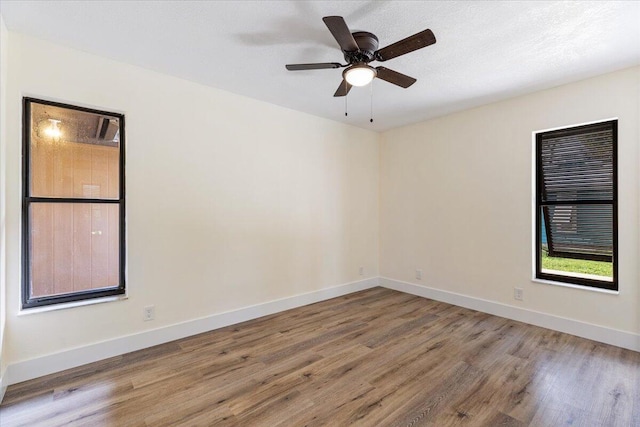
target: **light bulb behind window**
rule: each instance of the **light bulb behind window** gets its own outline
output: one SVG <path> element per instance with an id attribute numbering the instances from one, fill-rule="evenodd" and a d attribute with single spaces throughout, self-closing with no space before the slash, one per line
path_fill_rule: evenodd
<path id="1" fill-rule="evenodd" d="M 59 126 L 61 120 L 49 119 L 48 119 L 51 124 L 50 127 L 46 128 L 44 133 L 48 136 L 52 138 L 60 138 L 62 134 L 61 130 Z"/>

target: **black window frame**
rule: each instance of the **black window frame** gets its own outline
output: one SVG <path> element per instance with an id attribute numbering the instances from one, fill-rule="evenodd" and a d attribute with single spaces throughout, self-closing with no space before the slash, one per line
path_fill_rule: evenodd
<path id="1" fill-rule="evenodd" d="M 22 172 L 22 309 L 26 309 L 95 299 L 125 294 L 126 289 L 125 280 L 125 263 L 126 257 L 125 230 L 125 114 L 95 109 L 30 97 L 23 97 L 23 118 L 22 127 L 23 131 Z M 55 295 L 31 298 L 30 257 L 30 221 L 29 208 L 32 203 L 58 203 L 119 204 L 119 286 L 105 289 L 87 290 Z M 49 197 L 31 196 L 31 173 L 30 156 L 31 134 L 31 103 L 46 105 L 117 118 L 119 122 L 119 197 L 115 199 L 101 199 L 66 197 Z"/>
<path id="2" fill-rule="evenodd" d="M 617 155 L 618 147 L 618 119 L 612 119 L 576 126 L 572 126 L 549 131 L 535 132 L 536 173 L 535 180 L 536 184 L 535 193 L 535 236 L 536 242 L 535 247 L 536 251 L 535 262 L 535 278 L 539 279 L 614 291 L 619 291 L 618 272 L 618 161 Z M 598 280 L 585 277 L 546 273 L 542 271 L 542 217 L 541 212 L 543 206 L 581 205 L 580 204 L 590 205 L 597 204 L 608 204 L 612 206 L 612 281 Z M 558 202 L 543 202 L 542 193 L 543 189 L 542 158 L 542 141 L 544 137 L 579 135 L 584 134 L 604 125 L 610 125 L 612 133 L 612 147 L 613 177 L 612 200 L 591 200 L 587 201 L 575 200 L 565 200 Z M 548 218 L 545 218 L 546 227 L 549 227 Z"/>

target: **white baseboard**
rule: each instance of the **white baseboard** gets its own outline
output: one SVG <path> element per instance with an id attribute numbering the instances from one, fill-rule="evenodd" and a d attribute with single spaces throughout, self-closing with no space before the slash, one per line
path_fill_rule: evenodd
<path id="1" fill-rule="evenodd" d="M 640 351 L 640 335 L 566 318 L 482 299 L 414 284 L 381 277 L 378 285 L 391 289 L 455 305 L 549 329 L 636 351 Z"/>
<path id="2" fill-rule="evenodd" d="M 108 358 L 224 327 L 294 308 L 303 306 L 378 286 L 378 278 L 376 277 L 293 296 L 189 321 L 97 343 L 11 364 L 7 368 L 2 378 L 4 388 L 10 385 Z"/>
<path id="3" fill-rule="evenodd" d="M 0 401 L 1 403 L 3 399 L 7 389 L 7 386 L 4 381 L 4 378 L 6 378 L 6 375 L 2 375 L 4 376 L 0 377 Z"/>

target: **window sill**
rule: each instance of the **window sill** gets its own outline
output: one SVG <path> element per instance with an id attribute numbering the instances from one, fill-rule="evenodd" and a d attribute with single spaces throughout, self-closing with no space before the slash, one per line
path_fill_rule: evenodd
<path id="1" fill-rule="evenodd" d="M 549 280 L 544 279 L 532 278 L 532 282 L 563 287 L 571 288 L 576 289 L 594 292 L 607 294 L 614 295 L 619 295 L 619 291 L 617 291 L 606 289 L 592 287 L 588 286 L 573 284 L 561 282 Z"/>
<path id="2" fill-rule="evenodd" d="M 86 300 L 55 304 L 46 306 L 23 309 L 19 310 L 17 315 L 19 316 L 35 314 L 45 312 L 61 310 L 90 305 L 119 301 L 128 299 L 128 295 L 123 295 L 111 296 Z"/>

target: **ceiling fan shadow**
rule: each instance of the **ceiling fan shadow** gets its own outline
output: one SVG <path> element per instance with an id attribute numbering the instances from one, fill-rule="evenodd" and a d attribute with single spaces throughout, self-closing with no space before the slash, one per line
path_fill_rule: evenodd
<path id="1" fill-rule="evenodd" d="M 311 44 L 324 47 L 335 48 L 335 43 L 331 38 L 326 35 L 326 29 L 322 28 L 316 30 L 308 27 L 304 27 L 298 23 L 298 29 L 295 24 L 291 24 L 295 21 L 287 19 L 288 23 L 278 23 L 275 27 L 283 26 L 288 29 L 287 34 L 276 31 L 267 31 L 248 33 L 242 33 L 234 34 L 235 39 L 244 45 L 248 46 L 257 47 L 283 45 L 292 45 Z"/>
<path id="2" fill-rule="evenodd" d="M 238 33 L 233 35 L 236 40 L 246 46 L 260 47 L 265 46 L 311 44 L 315 46 L 322 46 L 332 48 L 336 48 L 335 40 L 328 34 L 324 25 L 315 23 L 311 26 L 304 17 L 321 17 L 325 11 L 321 11 L 311 2 L 293 2 L 297 11 L 290 16 L 273 20 L 267 27 L 275 30 L 261 31 L 246 33 Z M 390 3 L 390 0 L 371 0 L 358 6 L 352 11 L 345 15 L 354 20 L 363 18 Z M 332 12 L 323 15 L 336 14 Z M 281 31 L 286 28 L 286 32 Z"/>

